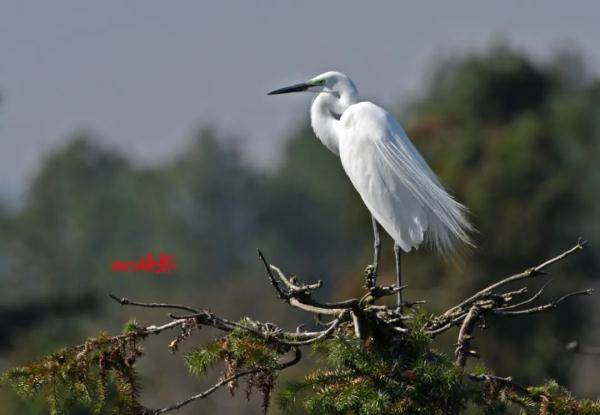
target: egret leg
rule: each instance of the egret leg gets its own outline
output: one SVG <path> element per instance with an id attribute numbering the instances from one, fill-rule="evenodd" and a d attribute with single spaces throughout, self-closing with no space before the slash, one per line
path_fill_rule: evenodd
<path id="1" fill-rule="evenodd" d="M 396 285 L 399 289 L 401 286 L 401 249 L 398 244 L 394 244 L 394 250 L 396 266 Z M 398 308 L 402 313 L 402 292 L 399 290 L 397 293 L 397 304 Z"/>
<path id="2" fill-rule="evenodd" d="M 373 265 L 372 282 L 371 280 L 372 286 L 377 286 L 377 276 L 378 270 L 379 260 L 381 249 L 381 242 L 379 232 L 379 225 L 375 218 L 372 215 L 372 224 L 374 236 L 374 254 Z"/>

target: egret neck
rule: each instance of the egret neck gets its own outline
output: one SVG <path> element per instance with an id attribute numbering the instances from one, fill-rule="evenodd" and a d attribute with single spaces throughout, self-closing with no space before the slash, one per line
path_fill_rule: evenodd
<path id="1" fill-rule="evenodd" d="M 330 151 L 339 156 L 340 119 L 344 111 L 350 106 L 358 102 L 358 92 L 352 83 L 338 82 L 331 91 L 324 91 L 318 94 L 314 100 L 311 107 L 311 125 L 316 135 L 319 139 Z"/>

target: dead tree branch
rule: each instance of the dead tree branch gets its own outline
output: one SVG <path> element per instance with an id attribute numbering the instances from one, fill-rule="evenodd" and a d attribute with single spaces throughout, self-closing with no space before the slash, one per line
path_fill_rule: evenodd
<path id="1" fill-rule="evenodd" d="M 545 274 L 548 267 L 583 249 L 587 243 L 580 238 L 573 247 L 550 259 L 536 266 L 514 275 L 502 279 L 477 292 L 457 305 L 450 308 L 433 319 L 427 329 L 429 334 L 433 336 L 439 335 L 454 326 L 460 325 L 473 304 L 477 303 L 480 309 L 500 315 L 513 315 L 526 314 L 545 310 L 553 307 L 571 296 L 591 294 L 591 290 L 578 291 L 567 294 L 542 306 L 518 310 L 518 308 L 531 303 L 541 296 L 549 282 L 545 284 L 532 296 L 520 302 L 514 302 L 515 297 L 528 293 L 528 287 L 523 287 L 519 289 L 504 293 L 497 292 L 497 290 L 509 284 Z"/>
<path id="2" fill-rule="evenodd" d="M 528 269 L 518 274 L 513 275 L 503 279 L 479 291 L 467 299 L 457 305 L 452 307 L 441 315 L 448 316 L 452 315 L 476 301 L 483 298 L 491 296 L 494 291 L 495 290 L 511 283 L 525 279 L 532 278 L 546 273 L 546 269 L 552 265 L 585 248 L 587 241 L 580 238 L 573 247 L 550 259 L 534 267 Z"/>
<path id="3" fill-rule="evenodd" d="M 199 313 L 200 310 L 187 306 L 183 305 L 162 303 L 144 303 L 140 302 L 132 301 L 125 297 L 119 298 L 113 294 L 109 294 L 109 297 L 118 302 L 122 305 L 130 305 L 140 307 L 155 308 L 159 308 L 178 309 L 194 313 Z"/>
<path id="4" fill-rule="evenodd" d="M 531 296 L 520 301 L 515 300 L 528 293 L 529 289 L 526 285 L 518 289 L 502 293 L 497 291 L 511 283 L 546 274 L 547 268 L 584 248 L 587 243 L 580 238 L 573 247 L 552 258 L 547 260 L 539 265 L 528 269 L 520 273 L 502 279 L 477 292 L 467 299 L 437 316 L 432 319 L 426 328 L 426 332 L 433 337 L 445 332 L 455 326 L 460 327 L 457 342 L 457 347 L 455 352 L 457 367 L 465 367 L 468 357 L 477 357 L 477 353 L 471 346 L 474 331 L 477 322 L 488 314 L 502 316 L 514 316 L 534 314 L 554 308 L 566 300 L 576 296 L 589 295 L 593 293 L 593 289 L 588 289 L 570 292 L 550 301 L 531 307 L 523 307 L 533 303 L 540 298 L 551 281 L 547 281 L 542 287 Z"/>
<path id="5" fill-rule="evenodd" d="M 477 305 L 473 305 L 464 319 L 459 332 L 457 346 L 455 353 L 457 366 L 464 367 L 469 356 L 477 356 L 476 352 L 469 347 L 472 339 L 472 333 L 477 322 L 481 316 L 481 311 Z"/>

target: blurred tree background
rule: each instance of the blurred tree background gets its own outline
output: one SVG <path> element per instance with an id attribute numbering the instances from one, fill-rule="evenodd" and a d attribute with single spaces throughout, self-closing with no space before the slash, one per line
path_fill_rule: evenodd
<path id="1" fill-rule="evenodd" d="M 372 258 L 370 218 L 338 162 L 314 137 L 307 122 L 290 137 L 279 168 L 264 172 L 247 164 L 232 139 L 210 129 L 200 131 L 183 154 L 166 165 L 137 169 L 124 155 L 98 145 L 92 132 L 78 132 L 67 146 L 51 153 L 31 183 L 24 206 L 16 210 L 0 205 L 0 369 L 22 364 L 64 345 L 78 343 L 102 329 L 117 331 L 132 314 L 143 324 L 160 319 L 161 313 L 127 309 L 108 301 L 107 292 L 140 300 L 198 304 L 235 319 L 245 314 L 290 325 L 302 320 L 274 298 L 254 253 L 259 246 L 275 264 L 308 280 L 324 279 L 326 287 L 341 286 L 349 294 L 360 293 L 364 269 Z M 425 299 L 429 310 L 438 311 L 497 277 L 527 268 L 573 244 L 579 235 L 589 240 L 591 248 L 556 269 L 550 293 L 596 285 L 600 262 L 600 79 L 587 72 L 582 57 L 562 49 L 549 61 L 539 62 L 506 45 L 495 45 L 485 52 L 440 60 L 421 96 L 399 111 L 399 117 L 423 155 L 457 198 L 471 208 L 478 246 L 459 263 L 444 261 L 424 250 L 404 257 L 404 273 L 410 299 Z M 575 338 L 582 343 L 600 344 L 600 321 L 595 297 L 571 300 L 554 313 L 486 322 L 489 327 L 475 342 L 488 366 L 525 384 L 554 378 L 583 398 L 600 395 L 600 359 L 567 354 L 563 345 Z M 181 359 L 170 356 L 161 337 L 147 346 L 156 354 L 141 361 L 141 376 L 147 380 L 142 400 L 151 406 L 173 402 L 201 389 L 203 385 L 187 374 Z M 174 254 L 177 270 L 173 275 L 111 273 L 111 261 L 135 259 L 149 252 Z M 242 399 L 230 400 L 222 391 L 180 413 L 215 412 L 258 413 L 258 399 L 248 406 Z M 0 389 L 0 405 L 8 413 L 45 414 L 42 402 L 20 402 L 11 390 Z M 383 281 L 393 281 L 392 241 L 385 239 Z M 439 347 L 452 352 L 454 335 L 442 338 Z M 301 376 L 302 368 L 293 370 L 288 376 Z"/>

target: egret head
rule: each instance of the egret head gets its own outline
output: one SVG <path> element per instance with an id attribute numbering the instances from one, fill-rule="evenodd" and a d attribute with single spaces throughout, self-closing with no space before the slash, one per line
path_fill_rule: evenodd
<path id="1" fill-rule="evenodd" d="M 335 95 L 339 98 L 344 93 L 356 94 L 356 88 L 351 79 L 342 73 L 334 71 L 329 71 L 316 76 L 308 81 L 275 90 L 268 93 L 268 95 L 272 95 L 296 92 L 308 92 L 319 93 L 323 92 Z"/>

